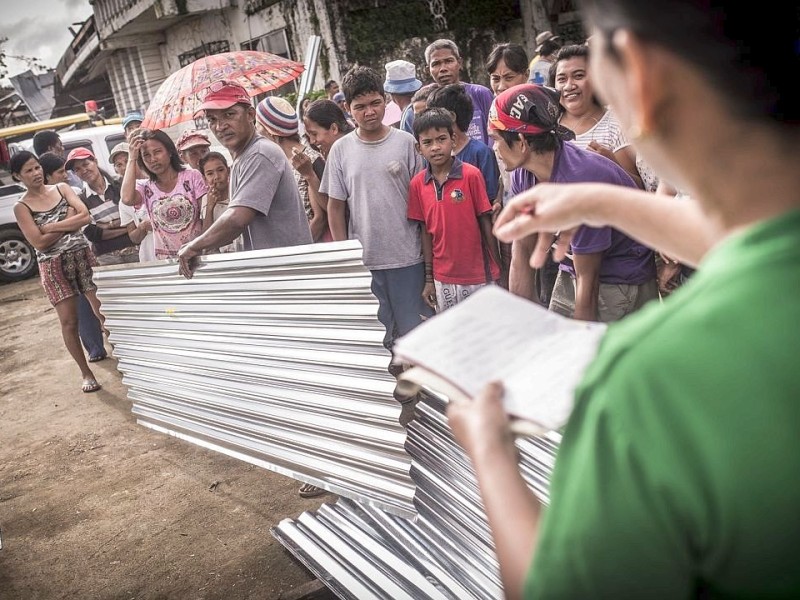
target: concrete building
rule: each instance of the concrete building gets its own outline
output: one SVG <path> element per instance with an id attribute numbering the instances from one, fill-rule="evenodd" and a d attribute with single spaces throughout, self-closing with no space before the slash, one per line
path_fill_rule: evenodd
<path id="1" fill-rule="evenodd" d="M 422 49 L 432 40 L 443 36 L 455 38 L 464 53 L 468 80 L 486 83 L 483 62 L 494 42 L 515 41 L 530 45 L 538 32 L 547 29 L 564 33 L 576 28 L 577 21 L 572 0 L 474 0 L 468 4 L 444 0 L 413 1 L 390 0 L 90 0 L 94 13 L 92 23 L 60 75 L 67 81 L 95 76 L 102 69 L 120 115 L 134 109 L 145 110 L 161 84 L 171 73 L 203 56 L 240 49 L 262 50 L 302 62 L 310 35 L 319 35 L 322 41 L 319 61 L 313 88 L 319 90 L 330 77 L 338 81 L 352 64 L 369 64 L 381 70 L 386 61 L 402 56 L 417 63 L 419 77 L 426 79 Z M 294 83 L 281 92 L 294 91 Z"/>

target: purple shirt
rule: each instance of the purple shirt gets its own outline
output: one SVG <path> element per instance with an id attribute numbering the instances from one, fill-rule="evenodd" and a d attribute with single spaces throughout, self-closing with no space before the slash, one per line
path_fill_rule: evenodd
<path id="1" fill-rule="evenodd" d="M 572 254 L 603 253 L 600 271 L 600 282 L 608 284 L 624 284 L 639 285 L 655 278 L 654 251 L 611 227 L 595 228 L 580 226 L 572 238 L 571 249 Z M 614 162 L 596 153 L 582 149 L 569 142 L 565 142 L 560 150 L 556 151 L 550 182 L 557 183 L 598 182 L 636 187 L 629 175 Z M 532 173 L 521 168 L 511 172 L 511 193 L 515 195 L 535 185 L 535 178 Z M 559 268 L 575 276 L 574 266 L 570 259 L 564 258 Z"/>
<path id="2" fill-rule="evenodd" d="M 482 142 L 491 148 L 487 130 L 488 122 L 488 116 L 493 99 L 492 92 L 486 87 L 481 85 L 461 82 L 470 97 L 471 97 L 473 105 L 473 116 L 466 135 L 472 139 Z"/>

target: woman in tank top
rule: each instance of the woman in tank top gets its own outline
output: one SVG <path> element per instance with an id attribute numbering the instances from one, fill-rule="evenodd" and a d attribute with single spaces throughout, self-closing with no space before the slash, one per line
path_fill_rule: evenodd
<path id="1" fill-rule="evenodd" d="M 82 294 L 87 298 L 100 322 L 104 323 L 92 278 L 93 274 L 92 268 L 96 263 L 88 241 L 80 230 L 91 221 L 88 210 L 68 184 L 46 185 L 43 172 L 38 159 L 31 152 L 23 151 L 14 155 L 10 162 L 10 170 L 13 178 L 24 185 L 27 191 L 14 207 L 14 212 L 18 225 L 28 241 L 35 248 L 43 288 L 59 318 L 64 342 L 70 354 L 81 370 L 83 392 L 98 391 L 100 387 L 87 363 L 78 334 L 78 296 Z"/>

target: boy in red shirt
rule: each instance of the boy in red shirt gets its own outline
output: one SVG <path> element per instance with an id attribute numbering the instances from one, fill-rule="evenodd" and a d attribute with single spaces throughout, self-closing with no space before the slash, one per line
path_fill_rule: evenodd
<path id="1" fill-rule="evenodd" d="M 492 233 L 491 207 L 483 177 L 479 169 L 452 156 L 454 141 L 452 115 L 442 108 L 430 108 L 415 117 L 414 128 L 417 149 L 427 162 L 427 168 L 417 174 L 410 183 L 408 207 L 408 219 L 422 222 L 422 243 L 426 279 L 422 297 L 426 303 L 440 312 L 465 299 L 482 286 L 495 282 L 499 277 L 499 259 L 498 244 Z"/>

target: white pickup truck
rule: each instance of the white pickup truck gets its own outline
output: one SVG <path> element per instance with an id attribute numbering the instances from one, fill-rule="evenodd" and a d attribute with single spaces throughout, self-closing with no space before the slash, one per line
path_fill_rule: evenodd
<path id="1" fill-rule="evenodd" d="M 0 281 L 14 281 L 31 277 L 37 270 L 35 252 L 32 246 L 28 243 L 17 225 L 13 210 L 13 204 L 25 193 L 25 188 L 18 184 L 0 186 Z"/>
<path id="2" fill-rule="evenodd" d="M 13 204 L 25 193 L 25 188 L 18 184 L 0 186 L 0 281 L 16 281 L 28 278 L 36 273 L 37 267 L 34 249 L 25 239 L 17 224 L 13 211 Z M 65 155 L 78 146 L 89 148 L 97 158 L 100 167 L 113 175 L 113 169 L 109 162 L 109 151 L 119 143 L 125 141 L 124 131 L 121 125 L 107 125 L 58 133 L 65 148 Z M 9 144 L 9 149 L 12 155 L 21 150 L 33 151 L 31 139 Z"/>

